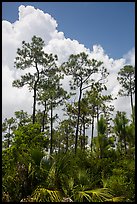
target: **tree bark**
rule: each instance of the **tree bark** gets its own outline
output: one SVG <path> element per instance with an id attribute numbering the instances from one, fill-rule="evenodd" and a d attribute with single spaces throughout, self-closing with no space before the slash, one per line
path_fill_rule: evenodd
<path id="1" fill-rule="evenodd" d="M 93 115 L 92 122 L 92 128 L 91 132 L 92 130 L 91 135 L 91 153 L 92 151 L 92 146 L 93 144 L 92 145 L 93 141 L 94 128 L 94 117 Z"/>
<path id="2" fill-rule="evenodd" d="M 133 101 L 132 90 L 131 92 L 131 96 L 130 94 L 131 99 L 131 103 L 132 115 L 134 114 L 133 111 Z M 134 121 L 134 116 L 133 119 Z"/>
<path id="3" fill-rule="evenodd" d="M 75 142 L 75 155 L 77 151 L 78 134 L 79 128 L 80 115 L 80 111 L 81 107 L 80 105 L 82 94 L 82 83 L 81 81 L 80 90 L 80 91 L 78 103 L 78 113 L 77 122 L 76 129 Z"/>
<path id="4" fill-rule="evenodd" d="M 33 109 L 33 125 L 35 123 L 35 119 L 36 105 L 36 85 L 34 85 L 34 94 L 33 98 L 34 96 Z"/>
<path id="5" fill-rule="evenodd" d="M 85 117 L 83 115 L 83 140 L 82 145 L 83 143 L 83 148 L 85 151 L 85 145 L 86 141 L 85 134 L 86 127 L 85 126 Z"/>
<path id="6" fill-rule="evenodd" d="M 37 65 L 37 63 L 35 63 L 35 65 L 37 72 L 37 79 L 34 84 L 34 94 L 33 98 L 34 96 L 33 109 L 33 125 L 35 123 L 35 119 L 36 105 L 36 100 L 37 88 L 37 84 L 39 80 L 39 71 Z"/>
<path id="7" fill-rule="evenodd" d="M 45 103 L 44 106 L 43 116 L 42 123 L 42 132 L 44 132 L 45 127 L 44 129 L 45 123 L 45 119 L 46 107 L 46 101 L 43 103 Z"/>
<path id="8" fill-rule="evenodd" d="M 133 97 L 132 93 L 131 84 L 132 83 L 131 80 L 131 75 L 130 78 L 130 94 L 131 108 L 131 113 L 133 117 L 133 121 L 134 123 L 134 119 L 133 106 Z"/>
<path id="9" fill-rule="evenodd" d="M 97 134 L 99 135 L 98 127 L 99 117 L 99 108 L 97 104 Z"/>
<path id="10" fill-rule="evenodd" d="M 83 141 L 82 134 L 82 123 L 79 127 L 79 132 L 80 138 L 79 136 L 81 150 L 82 150 L 82 146 L 83 142 L 82 139 Z"/>
<path id="11" fill-rule="evenodd" d="M 51 119 L 50 117 L 51 121 L 51 132 L 50 145 L 50 156 L 53 152 L 53 105 L 51 100 Z"/>

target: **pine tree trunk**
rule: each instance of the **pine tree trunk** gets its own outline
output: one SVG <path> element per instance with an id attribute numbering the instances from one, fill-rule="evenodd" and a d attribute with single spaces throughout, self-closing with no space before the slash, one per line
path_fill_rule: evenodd
<path id="1" fill-rule="evenodd" d="M 97 135 L 99 135 L 98 127 L 99 117 L 99 109 L 97 104 Z"/>
<path id="2" fill-rule="evenodd" d="M 36 95 L 37 89 L 37 85 L 39 81 L 39 71 L 37 66 L 37 62 L 36 61 L 35 65 L 37 72 L 37 79 L 34 84 L 34 94 L 33 98 L 34 96 L 33 109 L 33 125 L 35 123 L 35 119 L 36 105 Z"/>
<path id="3" fill-rule="evenodd" d="M 80 88 L 80 93 L 78 103 L 78 114 L 77 121 L 76 130 L 75 143 L 75 155 L 77 151 L 78 135 L 79 128 L 80 114 L 80 109 L 81 109 L 80 105 L 82 94 L 82 82 Z"/>
<path id="4" fill-rule="evenodd" d="M 83 149 L 85 150 L 86 141 L 85 134 L 86 129 L 85 124 L 85 120 L 83 115 Z"/>
<path id="5" fill-rule="evenodd" d="M 44 106 L 43 116 L 42 123 L 42 132 L 44 132 L 45 127 L 44 129 L 45 124 L 45 120 L 46 110 L 46 101 L 43 103 L 45 103 Z"/>
<path id="6" fill-rule="evenodd" d="M 50 145 L 50 156 L 53 152 L 53 146 L 52 148 L 53 144 L 53 105 L 51 100 L 51 119 L 50 117 L 51 121 L 51 132 Z"/>
<path id="7" fill-rule="evenodd" d="M 92 147 L 93 143 L 92 145 L 93 141 L 94 129 L 94 117 L 93 115 L 92 122 L 92 128 L 91 132 L 92 130 L 91 135 L 91 153 L 92 151 Z"/>
<path id="8" fill-rule="evenodd" d="M 82 150 L 82 125 L 80 125 L 79 128 L 79 132 L 80 138 L 79 136 L 81 150 Z"/>
<path id="9" fill-rule="evenodd" d="M 33 125 L 35 123 L 35 119 L 36 105 L 36 86 L 34 86 L 34 96 L 33 109 Z"/>
<path id="10" fill-rule="evenodd" d="M 133 114 L 133 100 L 132 91 L 130 96 L 131 98 L 131 104 L 132 116 Z M 134 122 L 134 118 L 133 116 L 133 120 Z"/>

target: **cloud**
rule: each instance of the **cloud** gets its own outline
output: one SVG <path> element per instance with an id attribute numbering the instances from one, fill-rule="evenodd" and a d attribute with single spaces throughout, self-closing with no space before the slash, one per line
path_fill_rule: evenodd
<path id="1" fill-rule="evenodd" d="M 64 39 L 64 35 L 63 32 L 58 32 L 56 28 L 58 27 L 56 20 L 48 14 L 43 12 L 42 10 L 36 9 L 34 7 L 30 6 L 24 7 L 26 6 L 21 5 L 19 8 L 19 20 L 17 21 L 13 24 L 14 28 L 14 32 L 16 32 L 16 37 L 21 40 L 22 40 L 22 38 L 26 41 L 32 40 L 31 39 L 33 35 L 35 35 L 40 36 L 45 42 L 45 44 L 48 44 L 49 41 L 54 38 L 55 39 Z"/>
<path id="2" fill-rule="evenodd" d="M 14 79 L 12 75 L 12 71 L 7 66 L 3 66 L 2 69 L 3 69 L 2 78 L 2 113 L 3 119 L 7 117 L 7 118 L 12 117 L 15 111 L 20 110 L 24 110 L 28 112 L 30 115 L 32 112 L 32 95 L 27 89 L 27 87 L 22 88 L 24 89 L 13 88 L 12 86 L 12 82 Z"/>
<path id="3" fill-rule="evenodd" d="M 132 48 L 128 53 L 123 56 L 125 58 L 126 62 L 126 64 L 131 64 L 129 65 L 135 66 L 135 48 Z"/>
<path id="4" fill-rule="evenodd" d="M 65 38 L 64 33 L 58 31 L 57 27 L 58 25 L 55 19 L 50 15 L 42 11 L 31 6 L 25 6 L 19 6 L 19 16 L 18 20 L 13 23 L 4 20 L 2 23 L 2 111 L 2 115 L 3 119 L 6 117 L 12 117 L 15 111 L 23 109 L 25 111 L 32 113 L 32 99 L 33 101 L 32 93 L 29 92 L 26 87 L 20 89 L 12 87 L 12 81 L 20 76 L 22 72 L 14 68 L 14 61 L 16 54 L 17 48 L 21 46 L 21 42 L 24 40 L 29 43 L 33 35 L 41 37 L 45 42 L 45 52 L 50 53 L 57 54 L 59 59 L 59 66 L 62 62 L 67 61 L 70 54 L 76 54 L 83 51 L 89 54 L 90 57 L 104 62 L 104 65 L 108 70 L 110 74 L 108 78 L 107 87 L 108 85 L 108 93 L 112 93 L 116 96 L 119 89 L 119 85 L 117 79 L 117 72 L 128 62 L 134 65 L 135 53 L 134 48 L 126 54 L 120 59 L 115 60 L 107 55 L 101 45 L 93 45 L 92 49 L 87 49 L 84 45 L 79 43 L 76 39 Z M 124 102 L 120 98 L 115 104 L 117 109 L 124 106 L 120 105 Z M 62 82 L 66 89 L 68 89 L 68 78 Z M 123 109 L 129 111 L 129 103 L 123 105 L 127 107 Z"/>
<path id="5" fill-rule="evenodd" d="M 58 55 L 59 63 L 60 64 L 67 60 L 69 56 L 69 55 L 74 54 L 78 54 L 80 52 L 89 52 L 89 49 L 85 48 L 86 47 L 82 44 L 81 44 L 76 40 L 72 40 L 68 38 L 66 40 L 66 38 L 64 39 L 52 39 L 49 43 L 45 48 L 45 52 L 50 53 L 56 54 Z"/>

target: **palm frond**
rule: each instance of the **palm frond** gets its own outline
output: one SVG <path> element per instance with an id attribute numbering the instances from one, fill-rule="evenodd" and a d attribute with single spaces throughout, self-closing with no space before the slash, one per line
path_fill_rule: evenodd
<path id="1" fill-rule="evenodd" d="M 115 202 L 121 202 L 126 198 L 124 196 L 120 196 L 118 197 L 114 197 L 110 199 L 106 200 L 109 201 L 112 202 L 110 201 Z"/>
<path id="2" fill-rule="evenodd" d="M 98 201 L 103 201 L 101 202 L 106 201 L 109 199 L 113 198 L 113 197 L 112 193 L 107 189 L 109 188 L 98 188 L 100 189 L 96 189 L 85 191 L 87 194 L 91 194 L 92 196 L 92 200 L 93 202 Z"/>
<path id="3" fill-rule="evenodd" d="M 48 174 L 47 181 L 48 186 L 51 186 L 49 185 L 54 186 L 55 185 L 56 171 L 56 170 L 54 162 L 50 169 Z"/>
<path id="4" fill-rule="evenodd" d="M 114 197 L 112 193 L 106 188 L 102 188 L 98 189 L 88 190 L 83 190 L 75 192 L 75 195 L 74 196 L 76 200 L 77 201 L 84 202 L 82 201 L 93 202 L 102 202 L 112 200 Z"/>
<path id="5" fill-rule="evenodd" d="M 31 197 L 32 198 L 34 202 L 61 202 L 63 197 L 62 196 L 60 191 L 56 190 L 47 189 L 42 187 L 38 187 L 34 192 Z"/>
<path id="6" fill-rule="evenodd" d="M 83 199 L 86 198 L 86 200 L 90 202 L 91 200 L 92 202 L 92 197 L 87 193 L 84 191 L 79 191 L 78 194 L 78 198 L 80 202 L 83 202 Z"/>

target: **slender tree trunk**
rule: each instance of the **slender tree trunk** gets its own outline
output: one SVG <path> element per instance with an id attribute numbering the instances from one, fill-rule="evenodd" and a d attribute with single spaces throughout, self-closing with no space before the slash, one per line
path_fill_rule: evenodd
<path id="1" fill-rule="evenodd" d="M 134 122 L 134 117 L 133 108 L 134 110 L 133 105 L 133 98 L 131 85 L 132 81 L 131 80 L 131 75 L 130 77 L 130 94 L 131 108 L 131 113 L 133 117 L 133 124 Z"/>
<path id="2" fill-rule="evenodd" d="M 80 105 L 82 94 L 82 84 L 81 82 L 80 91 L 78 103 L 78 114 L 77 121 L 76 130 L 75 143 L 75 155 L 77 151 L 78 135 L 79 128 L 80 114 L 80 109 L 81 109 Z"/>
<path id="3" fill-rule="evenodd" d="M 33 125 L 35 123 L 35 119 L 36 105 L 36 98 L 37 90 L 37 86 L 39 79 L 39 71 L 37 65 L 37 63 L 35 63 L 35 65 L 37 72 L 37 79 L 34 84 L 34 94 L 33 98 L 34 96 L 33 109 Z"/>
<path id="4" fill-rule="evenodd" d="M 44 129 L 45 124 L 45 120 L 46 110 L 46 101 L 43 103 L 45 103 L 44 106 L 43 116 L 42 123 L 42 132 L 44 132 L 45 127 Z"/>
<path id="5" fill-rule="evenodd" d="M 82 125 L 80 125 L 79 128 L 79 132 L 80 138 L 79 136 L 80 143 L 80 147 L 82 151 Z"/>
<path id="6" fill-rule="evenodd" d="M 85 126 L 85 119 L 83 115 L 83 143 L 82 141 L 83 145 L 83 149 L 85 150 L 85 145 L 86 141 L 85 134 L 86 127 Z"/>
<path id="7" fill-rule="evenodd" d="M 130 96 L 131 100 L 131 104 L 132 116 L 133 114 L 133 99 L 132 90 Z M 133 118 L 134 120 L 134 117 Z"/>
<path id="8" fill-rule="evenodd" d="M 99 117 L 99 109 L 97 104 L 97 134 L 99 135 L 98 127 Z"/>
<path id="9" fill-rule="evenodd" d="M 34 94 L 33 98 L 34 96 L 33 109 L 33 125 L 35 123 L 35 119 L 36 105 L 36 86 L 34 84 Z"/>
<path id="10" fill-rule="evenodd" d="M 51 132 L 50 145 L 50 154 L 54 153 L 53 152 L 53 146 L 52 148 L 53 144 L 53 105 L 51 100 Z"/>
<path id="11" fill-rule="evenodd" d="M 92 124 L 91 137 L 91 151 L 92 153 L 92 149 L 93 143 L 92 145 L 93 141 L 94 129 L 94 115 L 92 118 Z"/>

